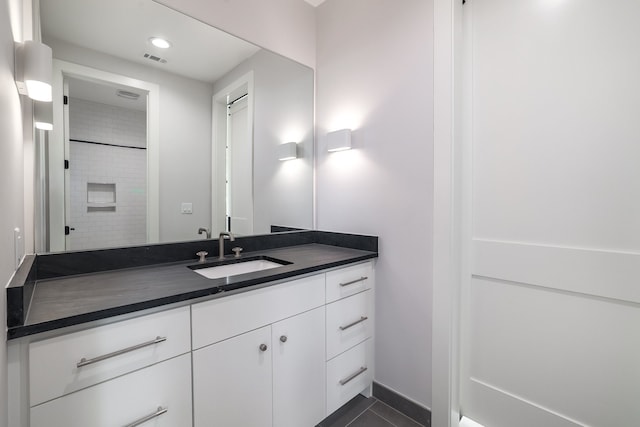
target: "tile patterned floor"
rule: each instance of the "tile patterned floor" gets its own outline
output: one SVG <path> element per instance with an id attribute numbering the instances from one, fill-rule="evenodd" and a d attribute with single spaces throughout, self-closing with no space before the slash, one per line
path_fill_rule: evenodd
<path id="1" fill-rule="evenodd" d="M 422 425 L 373 397 L 367 398 L 359 395 L 329 417 L 322 421 L 317 427 L 424 427 Z"/>

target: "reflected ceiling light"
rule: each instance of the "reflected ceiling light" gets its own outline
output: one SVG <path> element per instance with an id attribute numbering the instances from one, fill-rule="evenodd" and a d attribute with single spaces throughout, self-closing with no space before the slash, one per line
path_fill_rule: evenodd
<path id="1" fill-rule="evenodd" d="M 171 47 L 172 46 L 170 42 L 169 41 L 162 38 L 157 37 L 153 37 L 149 39 L 152 44 L 156 47 L 163 49 L 166 49 Z"/>
<path id="2" fill-rule="evenodd" d="M 16 78 L 18 89 L 21 94 L 25 94 L 30 98 L 37 101 L 48 102 L 52 102 L 52 51 L 50 47 L 41 43 L 30 40 L 18 45 L 16 65 L 17 69 Z"/>
<path id="3" fill-rule="evenodd" d="M 296 159 L 297 157 L 297 146 L 296 142 L 288 142 L 278 146 L 278 159 L 282 161 Z"/>
<path id="4" fill-rule="evenodd" d="M 36 129 L 47 130 L 53 130 L 53 103 L 34 102 L 34 121 Z"/>
<path id="5" fill-rule="evenodd" d="M 351 129 L 341 129 L 327 134 L 327 152 L 333 152 L 347 150 L 351 149 Z"/>

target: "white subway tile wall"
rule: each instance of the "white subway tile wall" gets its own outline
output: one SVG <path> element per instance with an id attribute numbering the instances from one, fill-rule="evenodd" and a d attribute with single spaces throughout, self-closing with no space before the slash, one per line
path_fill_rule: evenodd
<path id="1" fill-rule="evenodd" d="M 69 105 L 70 127 L 70 139 L 74 139 L 120 145 L 140 147 L 146 147 L 146 112 L 142 111 L 116 107 L 75 98 L 70 98 Z"/>
<path id="2" fill-rule="evenodd" d="M 71 249 L 77 250 L 135 245 L 146 243 L 146 150 L 76 142 L 71 142 L 69 147 L 71 208 L 69 226 L 74 228 L 70 235 Z M 146 112 L 113 107 L 79 99 L 71 98 L 69 104 L 70 130 L 70 139 L 128 146 L 146 147 Z M 94 184 L 113 184 L 115 188 L 115 202 L 106 199 L 100 203 L 89 203 L 89 183 Z M 109 211 L 104 208 L 114 207 L 115 211 Z"/>

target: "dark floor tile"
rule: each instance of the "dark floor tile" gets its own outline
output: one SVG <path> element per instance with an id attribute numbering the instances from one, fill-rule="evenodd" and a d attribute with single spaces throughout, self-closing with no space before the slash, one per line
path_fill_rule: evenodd
<path id="1" fill-rule="evenodd" d="M 352 423 L 348 424 L 348 427 L 394 427 L 394 425 L 378 415 L 369 409 L 355 419 Z"/>
<path id="2" fill-rule="evenodd" d="M 408 399 L 394 391 L 378 383 L 374 382 L 373 385 L 373 396 L 377 399 L 412 419 L 422 425 L 427 426 L 431 426 L 431 414 L 429 410 Z"/>
<path id="3" fill-rule="evenodd" d="M 425 427 L 422 425 L 401 413 L 391 407 L 380 401 L 378 401 L 368 409 L 381 417 L 388 421 L 397 427 Z"/>
<path id="4" fill-rule="evenodd" d="M 339 409 L 319 423 L 317 427 L 345 427 L 374 404 L 377 400 L 374 398 L 367 398 L 361 395 L 358 395 L 348 402 Z"/>

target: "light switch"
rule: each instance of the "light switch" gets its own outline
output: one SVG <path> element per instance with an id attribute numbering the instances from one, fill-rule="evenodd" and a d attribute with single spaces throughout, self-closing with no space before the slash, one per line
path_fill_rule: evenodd
<path id="1" fill-rule="evenodd" d="M 193 214 L 192 203 L 182 203 L 181 208 L 181 213 L 184 214 Z"/>

